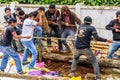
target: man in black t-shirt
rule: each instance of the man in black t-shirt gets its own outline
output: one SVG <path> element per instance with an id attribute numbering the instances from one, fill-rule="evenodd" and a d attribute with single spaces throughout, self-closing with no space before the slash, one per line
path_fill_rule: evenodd
<path id="1" fill-rule="evenodd" d="M 8 23 L 11 18 L 13 18 L 17 19 L 17 23 L 21 23 L 21 22 L 18 17 L 19 16 L 14 13 L 11 13 L 11 9 L 8 7 L 7 6 L 4 10 L 6 15 L 4 15 L 5 22 Z M 22 31 L 18 26 L 18 24 L 17 24 L 16 28 L 16 32 L 19 36 L 20 35 Z M 17 45 L 14 39 L 13 39 L 12 43 L 15 50 L 18 51 L 16 50 L 20 47 L 18 46 L 17 48 Z"/>
<path id="2" fill-rule="evenodd" d="M 75 44 L 75 49 L 76 47 L 75 51 L 72 63 L 71 70 L 71 74 L 70 72 L 69 76 L 74 76 L 74 73 L 76 69 L 77 63 L 79 59 L 79 58 L 81 55 L 85 55 L 88 59 L 89 60 L 91 60 L 89 61 L 93 64 L 94 70 L 95 75 L 96 73 L 96 78 L 97 80 L 101 80 L 100 72 L 99 68 L 98 63 L 96 60 L 96 58 L 93 53 L 91 49 L 90 50 L 90 45 L 91 37 L 93 36 L 96 40 L 101 41 L 107 42 L 105 41 L 110 42 L 112 42 L 112 40 L 107 39 L 109 40 L 99 37 L 96 31 L 95 27 L 90 25 L 92 22 L 92 18 L 88 16 L 84 18 L 84 24 L 79 26 L 81 27 L 78 28 L 77 38 Z"/>
<path id="3" fill-rule="evenodd" d="M 110 21 L 110 22 L 107 26 L 106 24 L 106 29 L 109 30 L 111 30 L 113 35 L 113 39 L 114 41 L 110 46 L 108 50 L 108 58 L 111 59 L 115 58 L 119 58 L 119 56 L 117 57 L 116 55 L 116 57 L 112 55 L 120 48 L 120 11 L 117 11 L 116 14 L 116 19 Z"/>
<path id="4" fill-rule="evenodd" d="M 25 14 L 25 13 L 22 9 L 19 13 L 19 17 L 23 25 L 24 20 L 27 18 L 28 18 L 28 14 Z"/>
<path id="5" fill-rule="evenodd" d="M 2 50 L 3 54 L 2 62 L 1 63 L 0 67 L 0 71 L 3 71 L 4 73 L 5 68 L 6 68 L 9 56 L 11 56 L 14 60 L 16 64 L 17 72 L 17 73 L 22 74 L 23 72 L 21 65 L 19 56 L 11 46 L 11 43 L 13 39 L 13 37 L 17 39 L 24 38 L 30 38 L 30 36 L 21 36 L 17 35 L 15 28 L 16 28 L 16 22 L 17 22 L 15 18 L 10 18 L 8 22 L 8 26 L 7 27 L 3 32 L 2 37 L 0 41 L 0 50 Z"/>
<path id="6" fill-rule="evenodd" d="M 48 21 L 49 26 L 51 30 L 51 33 L 47 35 L 49 36 L 47 37 L 51 37 L 54 30 L 55 36 L 55 37 L 60 38 L 61 38 L 61 31 L 60 27 L 57 22 L 60 15 L 60 12 L 56 9 L 54 4 L 50 4 L 49 6 L 49 10 L 46 11 L 45 14 Z M 59 50 L 62 50 L 62 44 L 61 40 L 58 40 L 58 46 Z M 51 46 L 51 39 L 48 39 L 47 41 L 47 45 L 50 46 Z"/>
<path id="7" fill-rule="evenodd" d="M 6 15 L 4 15 L 5 22 L 8 22 L 10 18 L 16 18 L 16 15 L 11 13 L 11 9 L 8 7 L 7 6 L 4 10 Z"/>

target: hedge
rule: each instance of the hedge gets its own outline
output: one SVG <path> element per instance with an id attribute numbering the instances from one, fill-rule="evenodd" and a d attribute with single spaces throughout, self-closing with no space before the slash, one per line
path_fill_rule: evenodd
<path id="1" fill-rule="evenodd" d="M 96 6 L 103 6 L 101 5 L 106 6 L 120 6 L 120 0 L 17 0 L 19 3 L 24 4 L 49 4 L 53 3 L 59 5 L 65 5 L 63 4 L 71 5 L 75 5 L 77 3 L 84 3 L 85 5 Z M 0 3 L 9 3 L 13 1 L 17 1 L 15 0 L 0 0 Z"/>

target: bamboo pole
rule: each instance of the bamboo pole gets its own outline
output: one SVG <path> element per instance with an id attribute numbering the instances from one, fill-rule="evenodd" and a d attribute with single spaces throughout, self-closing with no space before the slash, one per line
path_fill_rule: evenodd
<path id="1" fill-rule="evenodd" d="M 33 76 L 20 74 L 14 74 L 10 73 L 0 72 L 0 76 L 3 77 L 7 77 L 21 79 L 34 80 L 69 80 L 69 78 L 65 77 L 50 77 L 52 78 L 48 77 L 50 78 L 46 77 L 44 77 L 40 76 L 42 77 L 37 76 Z"/>

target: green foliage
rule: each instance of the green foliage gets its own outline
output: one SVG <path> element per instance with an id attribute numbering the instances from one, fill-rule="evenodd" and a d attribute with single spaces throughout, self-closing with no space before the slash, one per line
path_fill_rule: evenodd
<path id="1" fill-rule="evenodd" d="M 24 4 L 49 4 L 53 3 L 59 5 L 65 5 L 63 4 L 70 5 L 75 5 L 77 3 L 84 3 L 85 5 L 96 6 L 103 6 L 101 5 L 108 6 L 120 6 L 120 0 L 17 0 L 19 3 Z M 13 1 L 17 1 L 15 0 L 0 0 L 0 3 L 9 3 Z"/>

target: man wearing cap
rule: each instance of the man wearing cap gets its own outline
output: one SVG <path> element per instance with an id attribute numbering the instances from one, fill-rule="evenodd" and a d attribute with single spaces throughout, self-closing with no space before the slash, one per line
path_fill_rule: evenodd
<path id="1" fill-rule="evenodd" d="M 71 69 L 71 73 L 69 75 L 70 77 L 74 76 L 74 73 L 76 69 L 77 63 L 79 59 L 79 58 L 81 55 L 85 55 L 92 64 L 94 69 L 94 73 L 96 74 L 96 80 L 101 80 L 100 72 L 99 68 L 98 63 L 96 60 L 96 58 L 93 53 L 91 49 L 90 50 L 90 45 L 91 37 L 93 36 L 96 40 L 101 41 L 107 42 L 105 41 L 109 42 L 112 42 L 112 40 L 106 39 L 99 37 L 95 28 L 95 27 L 90 25 L 92 22 L 92 18 L 88 16 L 87 15 L 84 19 L 84 24 L 79 26 L 77 34 L 77 36 L 75 44 L 75 50 L 73 59 Z"/>
<path id="2" fill-rule="evenodd" d="M 22 8 L 18 7 L 16 8 L 15 9 L 15 13 L 18 17 L 20 10 L 21 12 Z"/>
<path id="3" fill-rule="evenodd" d="M 60 12 L 56 9 L 54 4 L 50 4 L 49 6 L 49 10 L 46 11 L 45 14 L 47 18 L 49 26 L 51 29 L 51 33 L 47 35 L 50 37 L 52 36 L 52 31 L 56 32 L 55 33 L 55 35 L 57 38 L 61 38 L 61 32 L 60 27 L 57 22 L 58 20 L 59 15 L 60 17 Z M 59 50 L 62 50 L 62 44 L 61 40 L 58 40 L 58 46 Z M 51 39 L 48 39 L 47 42 L 48 46 L 52 45 L 51 44 Z"/>
<path id="4" fill-rule="evenodd" d="M 110 46 L 108 50 L 108 57 L 109 59 L 113 59 L 114 57 L 113 56 L 114 52 L 116 52 L 120 47 L 120 11 L 117 11 L 116 14 L 116 19 L 110 21 L 110 22 L 107 26 L 106 24 L 106 29 L 109 30 L 111 30 L 113 34 L 113 40 L 114 40 L 112 44 Z"/>

